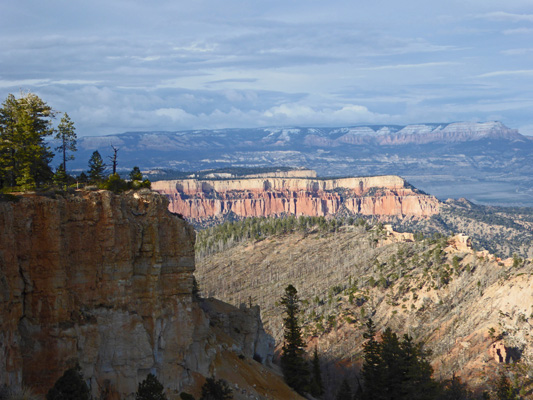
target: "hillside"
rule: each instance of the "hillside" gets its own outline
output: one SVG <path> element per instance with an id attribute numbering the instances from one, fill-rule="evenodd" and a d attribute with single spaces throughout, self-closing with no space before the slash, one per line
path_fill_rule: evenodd
<path id="1" fill-rule="evenodd" d="M 521 257 L 533 258 L 533 209 L 522 207 L 501 207 L 477 205 L 472 203 L 465 199 L 449 200 L 440 204 L 439 213 L 426 219 L 402 218 L 390 218 L 389 222 L 399 231 L 420 232 L 430 235 L 436 232 L 448 235 L 458 232 L 464 233 L 471 237 L 473 246 L 479 250 L 485 249 L 502 258 L 510 257 L 515 254 Z"/>
<path id="2" fill-rule="evenodd" d="M 533 360 L 531 288 L 533 284 L 533 263 L 518 258 L 501 261 L 487 252 L 475 252 L 465 236 L 425 238 L 408 234 L 397 234 L 376 226 L 372 227 L 360 221 L 356 224 L 326 231 L 316 228 L 272 236 L 262 240 L 250 240 L 198 258 L 196 275 L 203 294 L 216 296 L 234 304 L 247 303 L 260 304 L 266 329 L 279 341 L 282 333 L 281 310 L 277 303 L 289 282 L 298 289 L 305 312 L 302 316 L 306 337 L 310 347 L 317 345 L 322 356 L 330 362 L 350 370 L 360 365 L 363 324 L 370 315 L 381 329 L 387 326 L 401 333 L 408 333 L 432 351 L 431 359 L 437 377 L 444 379 L 456 373 L 474 387 L 484 388 L 489 378 L 511 358 L 519 358 L 529 369 Z M 497 354 L 503 355 L 503 364 Z"/>

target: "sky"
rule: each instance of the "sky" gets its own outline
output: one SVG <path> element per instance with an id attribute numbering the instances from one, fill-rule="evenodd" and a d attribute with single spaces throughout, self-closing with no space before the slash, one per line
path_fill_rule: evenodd
<path id="1" fill-rule="evenodd" d="M 78 136 L 103 135 L 132 131 L 160 131 L 275 126 L 336 126 L 498 120 L 524 134 L 533 134 L 533 0 L 449 0 L 436 2 L 424 0 L 282 0 L 170 0 L 143 1 L 133 0 L 1 0 L 0 5 L 0 98 L 3 103 L 9 93 L 34 92 L 59 112 L 67 112 L 75 124 Z"/>

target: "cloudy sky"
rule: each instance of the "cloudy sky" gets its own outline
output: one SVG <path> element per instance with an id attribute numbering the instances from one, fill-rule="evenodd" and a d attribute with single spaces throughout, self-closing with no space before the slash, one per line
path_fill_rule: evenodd
<path id="1" fill-rule="evenodd" d="M 0 4 L 0 95 L 2 102 L 10 92 L 33 91 L 56 109 L 69 114 L 76 124 L 78 135 L 102 135 L 128 131 L 271 126 L 335 126 L 346 125 L 499 120 L 523 133 L 533 135 L 533 2 L 529 0 L 448 0 L 439 2 L 424 0 L 268 0 L 161 0 L 153 1 L 121 0 L 3 0 Z"/>

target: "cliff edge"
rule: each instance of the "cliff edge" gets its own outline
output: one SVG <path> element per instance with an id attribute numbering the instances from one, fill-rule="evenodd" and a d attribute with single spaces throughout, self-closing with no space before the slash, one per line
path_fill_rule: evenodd
<path id="1" fill-rule="evenodd" d="M 147 190 L 118 196 L 106 191 L 86 192 L 54 197 L 24 195 L 13 201 L 0 202 L 0 380 L 0 385 L 30 386 L 38 393 L 45 393 L 67 368 L 79 363 L 94 397 L 110 399 L 133 398 L 138 384 L 150 372 L 155 373 L 164 386 L 170 400 L 184 390 L 197 394 L 206 376 L 220 376 L 220 356 L 233 357 L 262 377 L 273 352 L 273 339 L 264 332 L 257 308 L 222 306 L 216 300 L 197 300 L 193 295 L 194 231 L 186 221 L 168 211 L 168 202 L 164 197 Z M 272 398 L 282 398 L 288 389 L 277 375 L 270 378 L 275 387 L 268 392 Z M 249 387 L 261 396 L 261 386 L 256 382 L 240 382 L 240 388 Z"/>

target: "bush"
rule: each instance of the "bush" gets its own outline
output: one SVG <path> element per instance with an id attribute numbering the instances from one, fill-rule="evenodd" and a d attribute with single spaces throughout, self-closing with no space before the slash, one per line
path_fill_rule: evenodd
<path id="1" fill-rule="evenodd" d="M 119 175 L 117 174 L 112 174 L 101 184 L 101 188 L 104 189 L 112 191 L 116 193 L 122 192 L 129 189 L 129 185 L 128 184 L 125 180 L 121 179 Z"/>
<path id="2" fill-rule="evenodd" d="M 89 389 L 83 378 L 80 367 L 78 364 L 77 366 L 69 369 L 60 377 L 46 395 L 46 400 L 90 400 L 90 394 Z"/>
<path id="3" fill-rule="evenodd" d="M 200 400 L 228 400 L 233 399 L 232 392 L 227 383 L 227 382 L 221 379 L 215 381 L 214 377 L 205 379 L 207 380 L 202 387 L 202 394 Z"/>
<path id="4" fill-rule="evenodd" d="M 150 373 L 146 378 L 146 379 L 139 383 L 138 390 L 136 394 L 136 400 L 167 400 L 166 396 L 163 392 L 164 389 L 162 384 L 158 380 L 156 376 Z"/>

